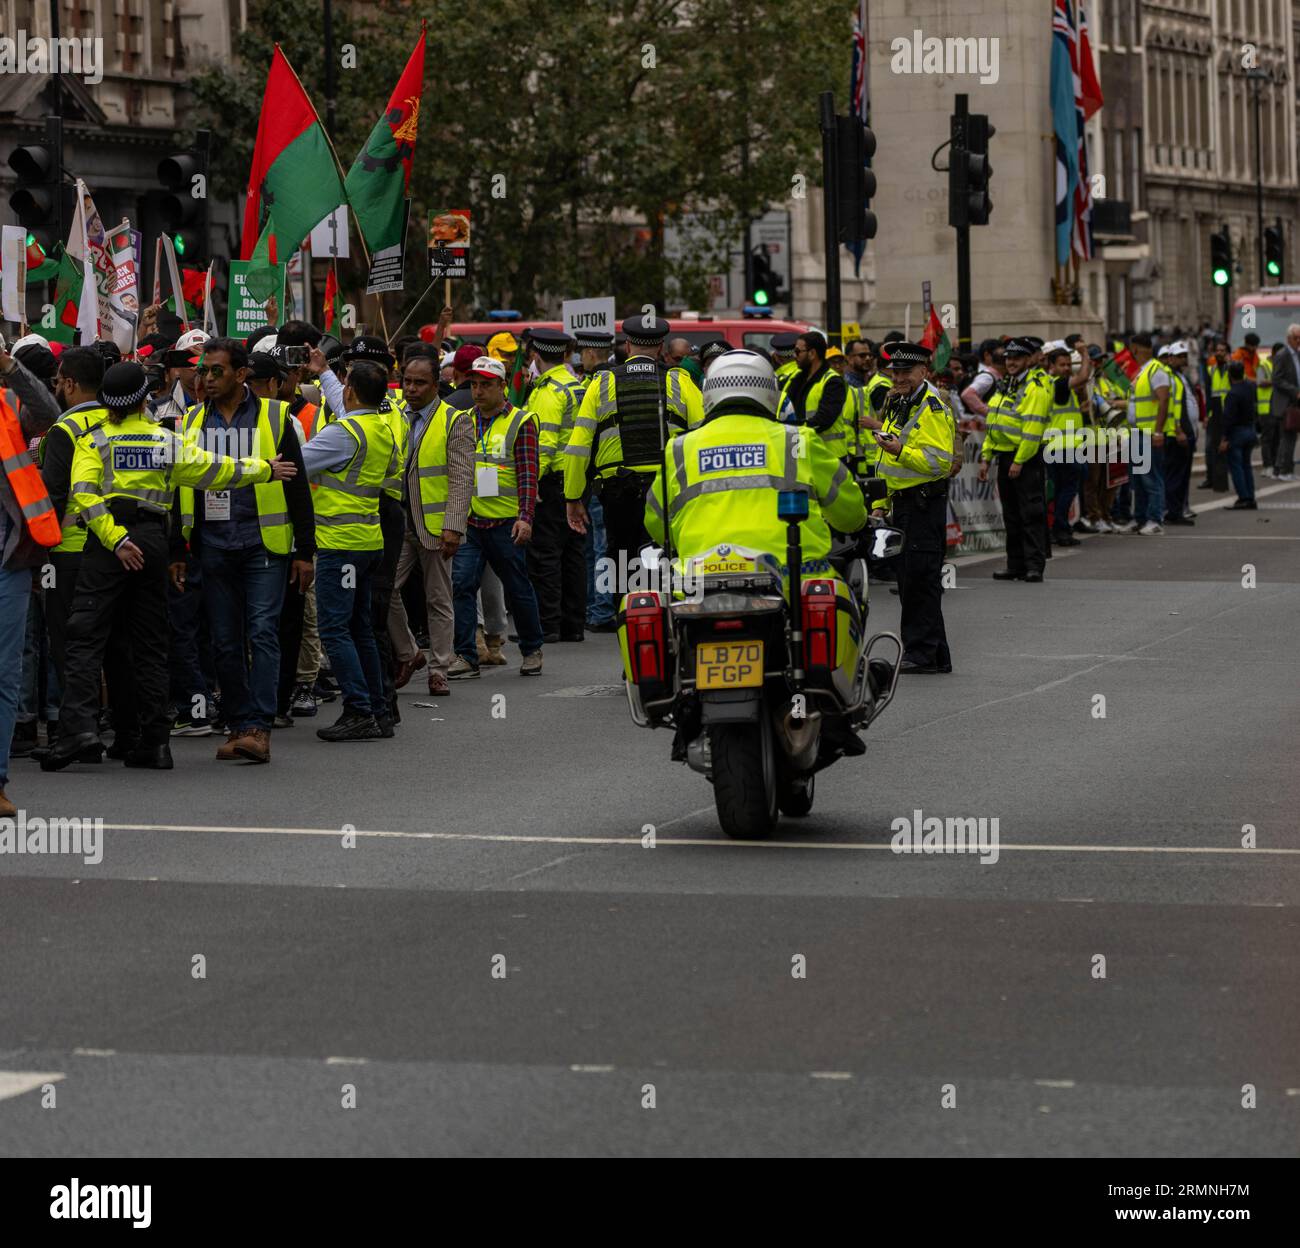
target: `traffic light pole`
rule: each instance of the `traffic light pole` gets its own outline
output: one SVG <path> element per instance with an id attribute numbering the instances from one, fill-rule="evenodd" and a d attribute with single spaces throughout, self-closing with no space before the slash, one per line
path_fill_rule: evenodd
<path id="1" fill-rule="evenodd" d="M 1262 81 L 1264 76 L 1263 70 L 1252 70 L 1248 75 L 1253 79 L 1255 148 L 1255 171 L 1257 218 L 1257 237 L 1260 290 L 1267 286 L 1267 273 L 1265 265 L 1264 225 L 1263 208 L 1262 175 L 1261 112 Z"/>
<path id="2" fill-rule="evenodd" d="M 1230 330 L 1231 326 L 1231 314 L 1232 298 L 1231 293 L 1233 282 L 1232 265 L 1228 269 L 1228 280 L 1222 288 L 1223 296 L 1223 322 L 1225 339 Z M 1228 223 L 1224 222 L 1222 228 L 1225 237 L 1230 238 Z"/>
<path id="3" fill-rule="evenodd" d="M 825 249 L 826 328 L 828 344 L 842 347 L 841 290 L 839 263 L 838 179 L 834 95 L 828 91 L 820 95 L 820 117 L 822 141 L 824 229 Z"/>

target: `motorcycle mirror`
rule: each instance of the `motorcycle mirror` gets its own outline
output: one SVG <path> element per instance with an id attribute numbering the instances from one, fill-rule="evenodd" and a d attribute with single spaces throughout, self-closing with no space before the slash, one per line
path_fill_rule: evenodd
<path id="1" fill-rule="evenodd" d="M 658 547 L 650 545 L 641 548 L 639 554 L 642 569 L 650 573 L 656 573 L 659 569 L 663 551 Z"/>
<path id="2" fill-rule="evenodd" d="M 890 558 L 901 553 L 904 540 L 904 533 L 900 530 L 886 526 L 882 526 L 873 530 L 872 556 L 879 559 Z"/>

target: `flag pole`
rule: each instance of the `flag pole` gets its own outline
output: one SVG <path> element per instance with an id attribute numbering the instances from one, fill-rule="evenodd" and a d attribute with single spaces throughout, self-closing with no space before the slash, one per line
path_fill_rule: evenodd
<path id="1" fill-rule="evenodd" d="M 419 305 L 434 287 L 436 280 L 432 278 L 429 284 L 412 307 L 410 311 L 394 332 L 394 337 L 399 334 L 414 314 Z M 389 344 L 391 347 L 391 339 Z"/>

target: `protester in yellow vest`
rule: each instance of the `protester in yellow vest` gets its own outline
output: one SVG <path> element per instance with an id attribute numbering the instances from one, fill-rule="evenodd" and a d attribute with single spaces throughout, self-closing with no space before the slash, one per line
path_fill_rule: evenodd
<path id="1" fill-rule="evenodd" d="M 1056 546 L 1076 546 L 1081 542 L 1073 534 L 1069 517 L 1070 509 L 1080 493 L 1087 470 L 1084 448 L 1088 440 L 1080 393 L 1073 383 L 1073 362 L 1070 351 L 1062 345 L 1049 347 L 1044 353 L 1046 374 L 1052 393 L 1051 409 L 1044 436 L 1044 463 L 1053 493 L 1051 540 Z"/>
<path id="2" fill-rule="evenodd" d="M 350 363 L 341 401 L 345 414 L 319 428 L 303 449 L 305 470 L 320 486 L 312 495 L 316 513 L 317 563 L 316 593 L 318 630 L 343 696 L 343 713 L 333 726 L 316 731 L 321 739 L 333 742 L 375 739 L 384 735 L 378 717 L 388 715 L 389 707 L 374 629 L 373 582 L 385 555 L 379 505 L 387 482 L 401 473 L 397 444 L 389 418 L 378 409 L 386 401 L 388 370 L 381 362 L 363 359 Z"/>
<path id="3" fill-rule="evenodd" d="M 1152 338 L 1149 333 L 1139 333 L 1130 338 L 1130 350 L 1139 366 L 1130 399 L 1135 447 L 1131 469 L 1134 517 L 1121 531 L 1135 531 L 1145 536 L 1162 535 L 1165 510 L 1164 465 L 1165 431 L 1173 389 L 1170 374 L 1160 361 L 1154 358 Z M 1149 455 L 1143 453 L 1149 446 Z"/>

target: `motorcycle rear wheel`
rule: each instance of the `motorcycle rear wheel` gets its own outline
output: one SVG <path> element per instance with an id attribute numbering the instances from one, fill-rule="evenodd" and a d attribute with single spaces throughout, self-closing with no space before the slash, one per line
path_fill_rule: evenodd
<path id="1" fill-rule="evenodd" d="M 770 745 L 760 724 L 721 724 L 711 727 L 711 767 L 716 810 L 722 830 L 732 839 L 762 839 L 770 835 L 779 821 L 775 767 Z"/>
<path id="2" fill-rule="evenodd" d="M 808 815 L 811 811 L 814 800 L 815 775 L 809 774 L 801 776 L 782 775 L 778 789 L 778 805 L 781 812 L 787 816 L 800 817 Z"/>

